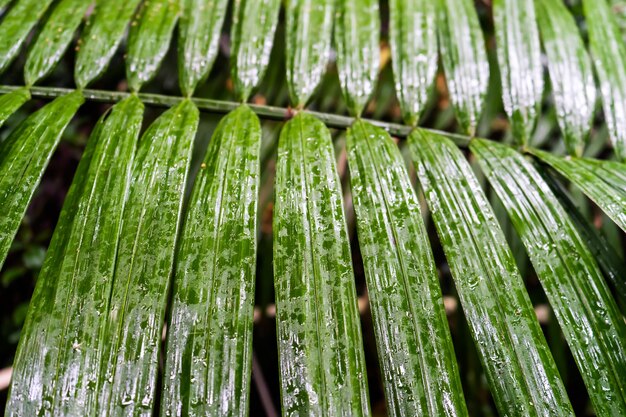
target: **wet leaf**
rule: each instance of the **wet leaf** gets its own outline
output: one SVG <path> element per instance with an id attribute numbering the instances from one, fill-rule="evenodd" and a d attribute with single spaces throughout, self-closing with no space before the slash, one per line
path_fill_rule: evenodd
<path id="1" fill-rule="evenodd" d="M 30 99 L 30 92 L 25 88 L 21 88 L 0 96 L 0 126 L 1 128 L 8 118 L 12 115 L 25 103 Z"/>

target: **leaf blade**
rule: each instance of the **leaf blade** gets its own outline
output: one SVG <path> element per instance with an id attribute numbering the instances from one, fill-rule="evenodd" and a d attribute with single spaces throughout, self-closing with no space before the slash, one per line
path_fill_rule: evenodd
<path id="1" fill-rule="evenodd" d="M 279 141 L 278 150 L 274 220 L 274 262 L 279 358 L 281 373 L 281 395 L 284 414 L 341 415 L 370 415 L 364 358 L 351 259 L 342 201 L 330 133 L 323 123 L 312 116 L 302 112 L 284 125 Z"/>
<path id="2" fill-rule="evenodd" d="M 389 415 L 393 416 L 406 415 L 467 415 L 463 394 L 437 273 L 417 198 L 410 182 L 401 154 L 387 133 L 365 122 L 357 121 L 348 131 L 347 144 L 353 197 L 357 220 L 357 229 L 365 270 L 371 308 Z"/>
<path id="3" fill-rule="evenodd" d="M 259 153 L 261 138 L 261 126 L 257 117 L 247 106 L 243 105 L 222 119 L 213 136 L 201 170 L 197 178 L 187 212 L 187 216 L 177 258 L 177 269 L 167 351 L 167 366 L 164 381 L 162 415 L 177 415 L 181 407 L 191 414 L 247 416 L 252 352 L 252 328 L 255 284 L 257 199 L 259 187 Z"/>
<path id="4" fill-rule="evenodd" d="M 474 140 L 470 146 L 495 190 L 505 205 L 513 223 L 526 247 L 533 264 L 578 366 L 597 415 L 620 415 L 626 413 L 626 386 L 622 376 L 626 374 L 626 327 L 596 262 L 564 210 L 534 167 L 518 153 L 506 146 L 483 140 Z"/>
<path id="5" fill-rule="evenodd" d="M 25 103 L 30 100 L 31 96 L 29 90 L 25 88 L 21 88 L 6 94 L 0 96 L 0 127 L 2 127 L 8 118 L 13 114 Z"/>
<path id="6" fill-rule="evenodd" d="M 29 117 L 4 141 L 0 145 L 0 207 L 5 214 L 0 219 L 0 267 L 4 261 L 12 241 L 46 167 L 58 143 L 65 128 L 84 100 L 80 92 L 74 92 L 64 96 L 60 97 Z"/>
<path id="7" fill-rule="evenodd" d="M 573 415 L 573 411 L 557 369 L 535 316 L 533 308 L 503 234 L 484 194 L 468 163 L 458 149 L 447 138 L 420 130 L 414 130 L 409 140 L 420 183 L 423 188 L 456 285 L 457 291 L 499 412 L 508 415 Z"/>
<path id="8" fill-rule="evenodd" d="M 12 385 L 12 396 L 7 409 L 10 415 L 39 415 L 43 413 L 66 415 L 78 414 L 91 407 L 96 400 L 94 386 L 99 370 L 100 337 L 105 321 L 124 203 L 130 180 L 130 171 L 143 114 L 143 105 L 134 95 L 113 107 L 110 114 L 99 121 L 89 140 L 66 201 L 35 290 L 18 350 Z"/>

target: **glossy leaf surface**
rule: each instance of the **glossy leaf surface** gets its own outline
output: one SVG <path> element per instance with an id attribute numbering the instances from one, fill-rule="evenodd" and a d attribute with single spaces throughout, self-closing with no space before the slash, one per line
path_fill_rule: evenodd
<path id="1" fill-rule="evenodd" d="M 152 415 L 158 370 L 158 363 L 163 323 L 171 273 L 173 265 L 175 244 L 179 226 L 187 172 L 199 116 L 197 108 L 189 101 L 185 100 L 175 107 L 168 110 L 152 123 L 142 137 L 132 169 L 131 185 L 124 214 L 107 323 L 103 333 L 104 344 L 101 350 L 101 368 L 99 378 L 98 407 L 93 414 L 118 415 Z"/>
<path id="2" fill-rule="evenodd" d="M 5 70 L 18 53 L 31 30 L 43 16 L 49 6 L 53 0 L 16 0 L 14 4 L 2 19 L 0 25 L 0 74 Z"/>
<path id="3" fill-rule="evenodd" d="M 626 46 L 616 23 L 615 17 L 606 0 L 582 0 L 589 36 L 589 46 L 594 62 L 600 85 L 600 92 L 602 99 L 605 118 L 611 140 L 618 158 L 626 163 Z"/>
<path id="4" fill-rule="evenodd" d="M 274 33 L 278 22 L 281 0 L 235 0 L 234 9 L 233 27 L 231 31 L 232 48 L 231 61 L 231 73 L 234 80 L 236 94 L 240 100 L 246 101 L 252 91 L 262 80 L 269 61 L 274 38 Z"/>
<path id="5" fill-rule="evenodd" d="M 528 140 L 534 128 L 539 114 L 541 98 L 544 86 L 540 42 L 533 0 L 493 0 L 493 10 L 498 60 L 501 75 L 502 89 L 504 107 L 511 121 L 515 138 L 518 143 L 525 144 Z"/>
<path id="6" fill-rule="evenodd" d="M 90 18 L 82 36 L 78 43 L 75 70 L 75 80 L 78 87 L 83 88 L 102 74 L 107 67 L 126 31 L 128 25 L 138 5 L 141 0 L 98 0 L 93 14 Z"/>
<path id="7" fill-rule="evenodd" d="M 550 165 L 566 178 L 577 186 L 607 214 L 622 230 L 626 231 L 626 164 L 585 158 L 578 158 L 564 159 L 543 151 L 532 149 L 531 152 Z"/>
<path id="8" fill-rule="evenodd" d="M 347 415 L 369 415 L 367 380 L 352 265 L 344 214 L 340 184 L 335 165 L 335 156 L 329 131 L 322 122 L 310 115 L 301 112 L 284 126 L 279 139 L 276 178 L 273 233 L 274 237 L 274 269 L 277 310 L 277 327 L 283 415 L 309 415 L 324 416 Z"/>
<path id="9" fill-rule="evenodd" d="M 164 416 L 179 415 L 182 409 L 190 415 L 235 416 L 246 416 L 248 411 L 252 349 L 252 327 L 255 285 L 257 200 L 259 188 L 259 153 L 261 138 L 261 127 L 258 118 L 245 104 L 223 118 L 215 132 L 194 186 L 178 251 L 172 310 L 167 348 L 167 366 L 165 371 L 162 412 Z"/>
<path id="10" fill-rule="evenodd" d="M 179 0 L 150 0 L 144 2 L 134 19 L 130 30 L 128 44 L 128 53 L 126 57 L 126 72 L 130 90 L 137 91 L 148 81 L 154 77 L 169 47 L 172 36 L 180 11 Z"/>
<path id="11" fill-rule="evenodd" d="M 557 369 L 538 322 L 513 256 L 488 201 L 464 156 L 448 138 L 416 129 L 409 137 L 409 142 L 416 165 L 418 177 L 425 194 L 442 246 L 446 255 L 461 303 L 496 405 L 501 415 L 516 416 L 531 416 L 550 415 L 573 416 L 573 411 Z"/>
<path id="12" fill-rule="evenodd" d="M 355 116 L 359 116 L 373 91 L 375 86 L 379 67 L 379 50 L 380 22 L 378 0 L 338 0 L 336 5 L 334 38 L 337 51 L 337 64 L 341 83 L 347 105 L 350 113 Z"/>
<path id="13" fill-rule="evenodd" d="M 208 74 L 218 53 L 220 35 L 228 4 L 228 0 L 180 0 L 183 8 L 179 28 L 178 55 L 178 65 L 181 89 L 184 95 L 188 96 L 192 95 L 195 88 Z"/>
<path id="14" fill-rule="evenodd" d="M 292 105 L 299 107 L 303 107 L 311 97 L 325 72 L 330 52 L 335 0 L 298 0 L 286 2 L 286 21 L 285 25 L 287 81 Z"/>
<path id="15" fill-rule="evenodd" d="M 595 83 L 591 61 L 587 53 L 576 23 L 564 3 L 560 0 L 535 0 L 537 19 L 545 52 L 549 61 L 548 67 L 558 120 L 564 138 L 568 153 L 572 155 L 581 156 L 592 124 L 596 94 Z"/>
<path id="16" fill-rule="evenodd" d="M 352 191 L 357 219 L 358 236 L 365 272 L 389 416 L 429 415 L 463 416 L 467 414 L 454 351 L 442 300 L 438 276 L 416 195 L 412 187 L 403 158 L 390 136 L 383 130 L 365 122 L 357 121 L 348 131 L 347 141 Z"/>
<path id="17" fill-rule="evenodd" d="M 88 0 L 62 0 L 55 7 L 38 36 L 36 41 L 30 50 L 24 68 L 24 77 L 26 85 L 32 85 L 49 73 L 59 61 L 62 57 L 73 38 L 75 32 L 92 2 Z"/>
<path id="18" fill-rule="evenodd" d="M 83 97 L 78 91 L 58 98 L 27 118 L 0 145 L 0 210 L 3 214 L 0 218 L 0 267 L 1 267 L 27 208 L 51 157 L 57 146 L 66 127 L 80 106 L 83 102 Z"/>
<path id="19" fill-rule="evenodd" d="M 473 1 L 469 0 L 440 0 L 438 11 L 439 44 L 449 92 L 456 111 L 457 117 L 463 130 L 472 137 L 475 133 L 484 103 L 489 81 L 489 66 L 483 35 Z"/>
<path id="20" fill-rule="evenodd" d="M 524 157 L 507 146 L 484 140 L 473 140 L 471 146 L 491 184 L 505 206 L 514 225 L 526 247 L 528 253 L 587 387 L 593 405 L 597 415 L 626 415 L 626 381 L 623 377 L 626 373 L 626 325 L 597 264 L 588 248 L 547 184 L 536 170 Z"/>
<path id="21" fill-rule="evenodd" d="M 129 185 L 131 168 L 143 114 L 143 104 L 132 96 L 117 105 L 98 122 L 90 138 L 66 200 L 31 302 L 25 327 L 20 342 L 13 378 L 11 399 L 8 406 L 8 414 L 17 416 L 38 415 L 81 415 L 88 410 L 95 414 L 101 362 L 102 335 L 106 322 L 122 214 Z"/>
<path id="22" fill-rule="evenodd" d="M 427 101 L 430 88 L 433 83 L 437 69 L 437 34 L 436 30 L 437 4 L 431 0 L 389 0 L 390 21 L 389 26 L 389 38 L 396 94 L 400 103 L 403 118 L 406 123 L 412 126 L 416 126 Z"/>
<path id="23" fill-rule="evenodd" d="M 0 96 L 0 126 L 1 128 L 8 118 L 12 115 L 25 103 L 31 98 L 30 94 L 27 88 L 22 88 Z"/>

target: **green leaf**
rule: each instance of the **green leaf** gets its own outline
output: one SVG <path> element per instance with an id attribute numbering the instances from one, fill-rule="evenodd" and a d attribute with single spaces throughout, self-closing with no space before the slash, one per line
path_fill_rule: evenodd
<path id="1" fill-rule="evenodd" d="M 31 30 L 37 23 L 53 0 L 16 0 L 15 4 L 11 7 L 7 14 L 2 18 L 0 26 L 0 74 L 5 70 L 18 53 L 21 47 Z"/>
<path id="2" fill-rule="evenodd" d="M 389 38 L 396 94 L 399 100 L 403 118 L 406 123 L 412 126 L 416 125 L 428 99 L 430 88 L 434 80 L 437 69 L 437 60 L 436 3 L 431 0 L 389 0 L 389 7 L 390 19 L 389 26 Z"/>
<path id="3" fill-rule="evenodd" d="M 24 68 L 24 76 L 26 85 L 31 86 L 49 73 L 59 61 L 65 52 L 73 37 L 76 30 L 80 24 L 87 10 L 92 4 L 92 0 L 62 0 L 54 9 L 29 52 Z"/>
<path id="4" fill-rule="evenodd" d="M 535 0 L 535 5 L 537 9 L 537 20 L 546 54 L 549 61 L 548 66 L 557 115 L 557 119 L 562 131 L 568 153 L 572 155 L 581 156 L 592 125 L 596 93 L 595 83 L 591 61 L 587 53 L 575 21 L 563 2 L 559 0 Z"/>
<path id="5" fill-rule="evenodd" d="M 504 204 L 514 225 L 526 247 L 532 262 L 583 378 L 597 415 L 626 415 L 626 350 L 624 344 L 626 340 L 626 325 L 605 282 L 599 267 L 565 211 L 538 172 L 523 156 L 507 146 L 484 140 L 474 140 L 470 145 L 494 189 Z"/>
<path id="6" fill-rule="evenodd" d="M 487 199 L 464 156 L 448 138 L 416 129 L 408 139 L 415 160 L 419 180 L 424 190 L 461 302 L 497 407 L 500 414 L 509 416 L 574 415 L 563 384 L 536 317 L 514 259 Z"/>
<path id="7" fill-rule="evenodd" d="M 626 231 L 626 164 L 616 162 L 582 158 L 572 158 L 564 159 L 536 149 L 528 150 L 554 168 L 562 175 L 577 186 L 607 214 L 622 230 Z"/>
<path id="8" fill-rule="evenodd" d="M 403 158 L 390 136 L 383 130 L 363 121 L 356 121 L 347 134 L 348 157 L 359 241 L 364 265 L 370 303 L 389 416 L 444 415 L 462 416 L 467 414 L 454 351 L 443 304 L 438 276 L 416 195 L 411 185 Z"/>
<path id="9" fill-rule="evenodd" d="M 439 44 L 449 92 L 456 111 L 457 117 L 463 130 L 470 136 L 474 136 L 484 104 L 489 82 L 489 63 L 487 57 L 484 38 L 473 1 L 469 0 L 439 0 L 438 22 Z"/>
<path id="10" fill-rule="evenodd" d="M 235 9 L 231 34 L 232 45 L 231 62 L 231 73 L 234 80 L 235 89 L 238 99 L 245 102 L 252 91 L 262 80 L 269 62 L 274 38 L 274 33 L 278 22 L 281 0 L 235 0 L 234 10 Z"/>
<path id="11" fill-rule="evenodd" d="M 98 122 L 89 140 L 66 201 L 35 290 L 18 350 L 12 385 L 12 393 L 7 410 L 9 415 L 80 415 L 93 408 L 97 400 L 98 375 L 100 370 L 102 335 L 106 322 L 122 214 L 130 180 L 131 167 L 142 120 L 143 105 L 134 95 L 118 104 Z"/>
<path id="12" fill-rule="evenodd" d="M 606 0 L 582 0 L 589 36 L 589 45 L 600 84 L 600 91 L 603 103 L 605 117 L 611 140 L 618 158 L 626 162 L 626 104 L 626 54 L 626 48 L 612 12 Z"/>
<path id="13" fill-rule="evenodd" d="M 161 115 L 142 136 L 133 166 L 131 186 L 124 214 L 109 310 L 107 326 L 103 333 L 104 345 L 101 351 L 102 367 L 99 374 L 98 407 L 90 414 L 125 415 L 152 415 L 157 377 L 161 337 L 177 234 L 179 227 L 185 185 L 194 138 L 200 113 L 190 100 L 186 100 Z"/>
<path id="14" fill-rule="evenodd" d="M 501 76 L 504 108 L 511 120 L 515 140 L 522 144 L 526 144 L 531 135 L 540 111 L 540 103 L 544 85 L 540 43 L 533 0 L 493 0 L 493 14 L 496 38 L 498 59 Z"/>
<path id="15" fill-rule="evenodd" d="M 126 57 L 126 73 L 129 85 L 130 91 L 139 91 L 141 86 L 153 78 L 157 71 L 169 47 L 172 36 L 180 11 L 179 0 L 149 0 L 144 2 L 131 24 L 128 43 L 128 53 Z"/>
<path id="16" fill-rule="evenodd" d="M 219 39 L 228 4 L 228 0 L 180 0 L 183 8 L 179 28 L 178 55 L 178 64 L 181 89 L 184 95 L 191 96 L 198 83 L 205 79 L 208 74 L 219 51 Z"/>
<path id="17" fill-rule="evenodd" d="M 26 88 L 21 88 L 13 91 L 4 95 L 0 96 L 0 126 L 1 128 L 8 118 L 12 115 L 25 103 L 31 98 L 30 91 Z"/>
<path id="18" fill-rule="evenodd" d="M 342 88 L 349 112 L 355 116 L 359 116 L 362 112 L 375 87 L 380 61 L 380 48 L 379 43 L 380 29 L 378 0 L 339 0 L 336 5 L 337 9 L 335 15 L 335 43 L 337 51 L 337 64 Z"/>
<path id="19" fill-rule="evenodd" d="M 335 156 L 329 131 L 321 121 L 305 113 L 300 113 L 283 127 L 279 140 L 276 173 L 276 192 L 274 214 L 274 269 L 277 310 L 278 344 L 281 379 L 281 395 L 284 415 L 370 415 L 369 407 L 366 372 L 351 258 L 339 180 L 335 166 Z"/>
<path id="20" fill-rule="evenodd" d="M 335 0 L 289 0 L 286 5 L 286 54 L 287 80 L 290 97 L 293 105 L 297 107 L 303 107 L 309 100 L 324 74 L 330 53 L 334 6 Z"/>
<path id="21" fill-rule="evenodd" d="M 542 178 L 546 181 L 564 209 L 569 215 L 572 221 L 591 252 L 598 263 L 609 283 L 614 287 L 617 298 L 619 302 L 617 307 L 621 307 L 623 313 L 626 313 L 626 265 L 622 255 L 618 253 L 614 245 L 610 242 L 602 231 L 597 229 L 581 211 L 572 200 L 561 184 L 548 174 L 543 172 Z"/>
<path id="22" fill-rule="evenodd" d="M 97 0 L 95 11 L 89 20 L 77 47 L 78 52 L 76 57 L 75 80 L 78 87 L 83 88 L 102 74 L 107 67 L 125 33 L 127 26 L 141 0 Z"/>
<path id="23" fill-rule="evenodd" d="M 15 129 L 8 138 L 0 144 L 0 210 L 3 214 L 0 218 L 0 268 L 3 263 L 25 212 L 51 157 L 59 142 L 64 130 L 84 100 L 80 92 L 74 92 L 58 98 L 30 116 Z"/>
<path id="24" fill-rule="evenodd" d="M 245 104 L 223 118 L 215 132 L 193 189 L 177 257 L 177 267 L 167 349 L 167 356 L 162 403 L 162 415 L 179 415 L 181 409 L 189 415 L 234 416 L 247 416 L 252 352 L 252 330 L 255 286 L 257 202 L 259 187 L 259 154 L 261 139 L 261 127 L 258 118 Z"/>

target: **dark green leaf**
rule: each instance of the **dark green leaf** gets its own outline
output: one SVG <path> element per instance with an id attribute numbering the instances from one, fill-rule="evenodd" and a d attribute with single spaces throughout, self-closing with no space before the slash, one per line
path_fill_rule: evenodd
<path id="1" fill-rule="evenodd" d="M 13 114 L 26 102 L 30 99 L 30 91 L 26 88 L 21 88 L 6 94 L 0 96 L 0 126 L 1 128 L 8 118 Z"/>
<path id="2" fill-rule="evenodd" d="M 289 0 L 286 6 L 286 53 L 287 79 L 290 96 L 293 106 L 303 107 L 312 95 L 320 81 L 325 71 L 330 52 L 334 6 L 335 0 Z"/>
<path id="3" fill-rule="evenodd" d="M 624 344 L 626 340 L 626 325 L 604 280 L 599 267 L 565 211 L 538 172 L 523 156 L 507 146 L 484 140 L 473 140 L 470 147 L 477 157 L 491 184 L 505 206 L 514 225 L 526 247 L 529 255 L 584 380 L 597 415 L 616 416 L 626 415 L 626 351 Z"/>
<path id="4" fill-rule="evenodd" d="M 485 43 L 473 0 L 439 0 L 439 43 L 449 92 L 462 128 L 470 136 L 474 135 L 481 115 L 489 82 L 489 64 L 485 47 Z"/>
<path id="5" fill-rule="evenodd" d="M 572 155 L 581 156 L 592 124 L 596 94 L 596 90 L 591 61 L 587 53 L 575 21 L 562 0 L 534 0 L 537 8 L 537 19 L 545 51 L 549 62 L 548 66 L 558 119 L 568 152 Z"/>
<path id="6" fill-rule="evenodd" d="M 419 179 L 424 190 L 461 302 L 497 407 L 501 414 L 510 416 L 573 415 L 573 411 L 555 364 L 537 320 L 514 259 L 487 199 L 464 156 L 448 138 L 416 129 L 408 139 L 416 163 Z"/>
<path id="7" fill-rule="evenodd" d="M 600 85 L 600 91 L 603 103 L 606 122 L 617 157 L 626 162 L 626 47 L 620 33 L 613 14 L 606 0 L 583 0 L 584 11 L 589 35 L 589 43 Z"/>
<path id="8" fill-rule="evenodd" d="M 347 415 L 370 415 L 369 407 L 366 372 L 350 251 L 347 234 L 339 179 L 335 167 L 335 157 L 329 131 L 321 121 L 305 113 L 300 113 L 283 127 L 279 141 L 276 175 L 276 198 L 274 212 L 274 262 L 279 354 L 283 415 L 309 415 L 324 416 Z"/>
<path id="9" fill-rule="evenodd" d="M 239 99 L 243 101 L 247 100 L 253 88 L 259 84 L 263 77 L 269 61 L 274 38 L 274 32 L 278 22 L 281 0 L 236 0 L 233 27 L 231 31 L 232 46 L 231 63 L 231 73 L 234 80 L 235 90 Z"/>
<path id="10" fill-rule="evenodd" d="M 149 0 L 144 2 L 131 24 L 128 43 L 128 53 L 126 57 L 126 73 L 130 91 L 138 91 L 142 85 L 153 78 L 169 47 L 175 25 L 180 12 L 179 0 Z M 197 10 L 193 12 L 199 14 Z"/>
<path id="11" fill-rule="evenodd" d="M 18 53 L 21 47 L 31 30 L 43 15 L 53 0 L 16 0 L 15 4 L 11 7 L 7 14 L 2 19 L 0 26 L 0 74 L 4 71 Z"/>
<path id="12" fill-rule="evenodd" d="M 102 336 L 106 321 L 122 213 L 130 181 L 131 168 L 144 107 L 134 95 L 112 108 L 110 114 L 104 116 L 93 131 L 69 192 L 33 297 L 18 351 L 12 386 L 12 395 L 7 409 L 9 415 L 83 415 L 86 410 L 92 410 L 98 400 L 97 393 Z"/>
<path id="13" fill-rule="evenodd" d="M 533 0 L 493 0 L 493 10 L 497 47 L 498 59 L 501 76 L 504 107 L 511 120 L 515 140 L 524 145 L 531 135 L 540 111 L 540 103 L 544 85 L 540 43 Z"/>
<path id="14" fill-rule="evenodd" d="M 84 100 L 80 92 L 74 92 L 57 99 L 29 117 L 4 141 L 0 145 L 0 212 L 4 214 L 0 218 L 0 268 L 4 261 L 12 241 L 34 193 L 64 130 Z"/>
<path id="15" fill-rule="evenodd" d="M 92 4 L 92 0 L 62 0 L 54 9 L 42 30 L 39 34 L 36 41 L 28 53 L 28 57 L 24 67 L 24 77 L 26 85 L 30 86 L 48 74 L 54 67 L 62 57 L 71 41 L 88 8 Z"/>
<path id="16" fill-rule="evenodd" d="M 131 186 L 124 214 L 109 310 L 107 326 L 101 336 L 104 340 L 101 352 L 101 368 L 98 380 L 98 407 L 86 415 L 151 415 L 154 404 L 162 329 L 171 273 L 173 266 L 175 244 L 179 226 L 185 185 L 194 138 L 200 114 L 191 101 L 185 100 L 175 107 L 165 112 L 150 126 L 141 139 L 133 166 Z"/>
<path id="17" fill-rule="evenodd" d="M 340 80 L 349 111 L 352 115 L 359 116 L 373 91 L 375 86 L 379 67 L 379 43 L 380 29 L 378 0 L 339 0 L 336 4 L 337 10 L 335 14 L 335 43 L 337 51 L 337 62 Z"/>
<path id="18" fill-rule="evenodd" d="M 615 162 L 583 158 L 572 158 L 564 159 L 543 151 L 533 149 L 529 151 L 549 164 L 566 178 L 577 186 L 607 214 L 622 230 L 626 231 L 626 164 Z"/>
<path id="19" fill-rule="evenodd" d="M 180 21 L 178 48 L 178 63 L 181 91 L 187 96 L 192 95 L 195 88 L 208 74 L 218 53 L 220 35 L 229 0 L 180 0 L 183 8 Z"/>
<path id="20" fill-rule="evenodd" d="M 398 97 L 404 121 L 413 126 L 417 125 L 428 98 L 430 88 L 434 80 L 437 69 L 437 61 L 436 2 L 429 0 L 389 0 L 389 7 L 390 19 L 389 26 L 389 36 L 396 93 Z"/>
<path id="21" fill-rule="evenodd" d="M 231 416 L 247 416 L 252 352 L 252 328 L 255 288 L 257 201 L 259 186 L 259 152 L 261 140 L 261 126 L 257 117 L 247 106 L 243 105 L 222 119 L 215 132 L 193 189 L 177 257 L 177 266 L 167 351 L 167 356 L 162 403 L 162 416 L 179 415 L 181 409 L 191 415 Z"/>
<path id="22" fill-rule="evenodd" d="M 138 5 L 141 0 L 97 0 L 95 11 L 90 18 L 77 47 L 78 52 L 76 57 L 75 78 L 76 83 L 79 88 L 85 87 L 104 72 L 124 35 L 126 28 Z"/>
<path id="23" fill-rule="evenodd" d="M 462 416 L 467 414 L 437 273 L 424 224 L 420 215 L 420 206 L 409 179 L 404 161 L 394 142 L 385 131 L 368 123 L 357 121 L 348 131 L 347 141 L 353 198 L 357 219 L 358 235 L 368 287 L 368 292 L 387 402 L 389 416 L 415 416 L 419 415 L 442 416 Z"/>

